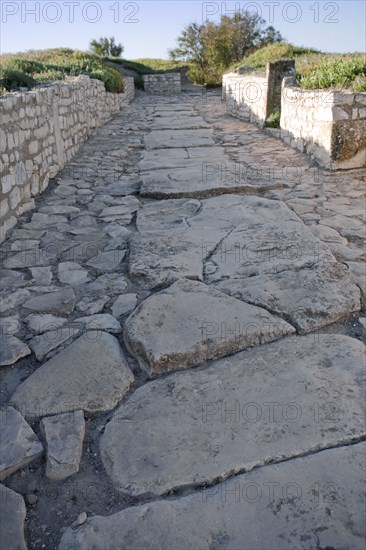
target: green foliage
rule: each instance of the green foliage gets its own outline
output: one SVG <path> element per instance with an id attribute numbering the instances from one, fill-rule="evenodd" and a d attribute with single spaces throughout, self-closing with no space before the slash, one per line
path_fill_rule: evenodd
<path id="1" fill-rule="evenodd" d="M 219 23 L 207 22 L 201 25 L 194 23 L 187 26 L 177 40 L 178 46 L 169 52 L 171 59 L 190 62 L 190 79 L 199 84 L 219 85 L 221 83 L 222 75 L 232 64 L 240 62 L 244 56 L 265 45 L 282 40 L 281 34 L 272 27 L 265 27 L 265 21 L 257 14 L 245 10 L 240 13 L 235 13 L 233 17 L 223 16 Z"/>
<path id="2" fill-rule="evenodd" d="M 336 88 L 349 89 L 359 92 L 366 92 L 366 63 L 365 58 L 352 58 L 350 59 L 338 57 L 326 57 L 324 60 L 312 67 L 308 65 L 298 75 L 297 79 L 300 86 L 304 88 L 313 89 Z"/>
<path id="3" fill-rule="evenodd" d="M 296 58 L 303 56 L 311 55 L 321 53 L 315 50 L 307 48 L 297 47 L 291 44 L 284 42 L 280 42 L 267 45 L 261 48 L 240 60 L 240 63 L 233 66 L 233 70 L 240 66 L 252 67 L 257 69 L 266 67 L 267 62 L 271 62 L 289 58 Z"/>
<path id="4" fill-rule="evenodd" d="M 69 76 L 87 75 L 87 76 L 101 80 L 105 85 L 106 90 L 112 92 L 119 93 L 124 90 L 124 82 L 120 73 L 116 70 L 105 65 L 100 57 L 87 52 L 76 51 L 69 49 L 55 49 L 36 52 L 32 51 L 21 55 L 9 55 L 1 56 L 1 67 L 2 65 L 0 87 L 9 91 L 21 87 L 26 87 L 31 88 L 35 85 L 54 80 L 62 80 Z"/>
<path id="5" fill-rule="evenodd" d="M 265 126 L 271 128 L 280 128 L 280 121 L 281 113 L 280 111 L 276 111 L 276 112 L 271 114 L 266 120 L 265 122 Z"/>
<path id="6" fill-rule="evenodd" d="M 124 47 L 120 44 L 116 45 L 114 37 L 106 38 L 108 37 L 102 37 L 98 40 L 94 39 L 90 42 L 90 49 L 93 54 L 101 56 L 116 57 L 121 57 Z"/>
<path id="7" fill-rule="evenodd" d="M 20 87 L 24 87 L 29 88 L 34 86 L 36 82 L 33 78 L 27 75 L 20 71 L 12 69 L 0 69 L 0 89 L 2 90 L 4 89 L 9 91 L 14 90 Z"/>

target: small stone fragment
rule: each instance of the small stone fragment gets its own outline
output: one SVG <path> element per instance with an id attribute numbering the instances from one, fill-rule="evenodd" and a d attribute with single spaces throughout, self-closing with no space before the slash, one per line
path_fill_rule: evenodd
<path id="1" fill-rule="evenodd" d="M 84 327 L 88 330 L 103 330 L 114 333 L 119 333 L 122 329 L 120 324 L 115 317 L 109 314 L 95 314 L 97 315 L 92 315 L 75 319 L 75 323 L 80 325 Z"/>
<path id="2" fill-rule="evenodd" d="M 0 532 L 1 548 L 4 550 L 27 550 L 24 534 L 24 525 L 26 514 L 26 508 L 22 496 L 1 484 L 0 487 Z"/>
<path id="3" fill-rule="evenodd" d="M 38 312 L 51 313 L 68 315 L 73 312 L 75 301 L 75 295 L 72 289 L 68 288 L 60 291 L 52 292 L 40 295 L 29 300 L 23 304 L 23 308 Z"/>
<path id="4" fill-rule="evenodd" d="M 47 459 L 46 470 L 46 477 L 52 480 L 59 481 L 64 479 L 78 472 L 82 453 L 82 448 L 85 431 L 85 423 L 83 411 L 79 410 L 72 413 L 66 413 L 45 418 L 41 422 L 40 427 L 46 442 Z"/>
<path id="5" fill-rule="evenodd" d="M 31 352 L 28 346 L 18 338 L 14 336 L 7 336 L 2 339 L 0 351 L 0 366 L 6 366 L 11 365 L 15 363 L 21 358 L 26 356 L 30 354 Z"/>
<path id="6" fill-rule="evenodd" d="M 0 428 L 1 432 L 0 445 L 0 481 L 2 481 L 7 477 L 42 454 L 43 450 L 42 445 L 31 428 L 20 413 L 15 408 L 8 406 L 0 411 L 1 419 L 1 423 Z"/>
<path id="7" fill-rule="evenodd" d="M 113 316 L 117 318 L 123 315 L 130 313 L 135 309 L 137 301 L 137 295 L 132 293 L 127 293 L 129 294 L 120 295 L 114 302 L 112 306 L 112 310 Z"/>

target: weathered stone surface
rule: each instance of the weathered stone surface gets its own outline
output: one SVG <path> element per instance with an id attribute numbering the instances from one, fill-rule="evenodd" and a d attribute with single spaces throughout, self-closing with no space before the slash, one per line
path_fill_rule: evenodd
<path id="1" fill-rule="evenodd" d="M 31 294 L 29 290 L 20 288 L 10 294 L 6 293 L 0 296 L 0 313 L 7 313 L 21 305 L 28 300 Z"/>
<path id="2" fill-rule="evenodd" d="M 328 450 L 275 465 L 270 465 L 239 476 L 189 496 L 171 500 L 162 500 L 129 508 L 107 517 L 93 516 L 77 529 L 67 529 L 61 540 L 59 550 L 75 550 L 125 548 L 132 550 L 147 548 L 198 550 L 209 550 L 225 548 L 232 550 L 242 549 L 259 550 L 266 548 L 277 548 L 283 550 L 326 548 L 352 548 L 356 550 L 363 550 L 366 535 L 364 517 L 366 512 L 363 487 L 365 443 Z"/>
<path id="3" fill-rule="evenodd" d="M 211 129 L 189 130 L 156 130 L 152 131 L 144 137 L 144 143 L 146 150 L 165 148 L 185 147 L 208 146 L 214 145 L 214 142 L 212 138 L 213 130 Z"/>
<path id="4" fill-rule="evenodd" d="M 137 295 L 133 293 L 127 293 L 129 294 L 120 295 L 114 302 L 112 306 L 112 310 L 113 316 L 117 318 L 126 314 L 131 313 L 135 309 L 137 301 Z"/>
<path id="5" fill-rule="evenodd" d="M 7 477 L 42 454 L 43 450 L 42 445 L 31 428 L 18 411 L 10 405 L 0 411 L 1 418 L 0 463 L 0 480 L 2 481 Z"/>
<path id="6" fill-rule="evenodd" d="M 58 266 L 58 278 L 61 283 L 69 284 L 73 286 L 83 284 L 91 280 L 91 278 L 87 270 L 82 268 L 81 265 L 76 262 L 66 261 L 68 262 L 61 262 Z"/>
<path id="7" fill-rule="evenodd" d="M 84 313 L 88 315 L 93 315 L 98 313 L 103 310 L 105 305 L 109 300 L 108 296 L 103 296 L 98 299 L 90 298 L 84 298 L 79 302 L 77 303 L 76 308 Z"/>
<path id="8" fill-rule="evenodd" d="M 16 334 L 20 331 L 21 327 L 21 323 L 17 314 L 13 316 L 0 318 L 0 336 L 2 340 L 8 336 L 10 336 Z"/>
<path id="9" fill-rule="evenodd" d="M 210 197 L 227 193 L 243 193 L 252 194 L 266 191 L 272 188 L 282 187 L 284 183 L 262 179 L 251 179 L 244 177 L 238 177 L 235 170 L 236 164 L 228 161 L 222 163 L 202 161 L 197 163 L 193 162 L 191 166 L 182 168 L 162 169 L 143 173 L 141 177 L 142 183 L 140 193 L 142 197 L 148 197 L 160 199 L 188 197 L 193 198 L 199 198 Z"/>
<path id="10" fill-rule="evenodd" d="M 199 210 L 201 206 L 201 202 L 195 199 L 188 200 L 186 199 L 171 199 L 162 201 L 154 201 L 146 204 L 138 213 L 136 221 L 136 226 L 140 232 L 146 231 L 169 230 L 169 233 L 174 230 L 181 231 L 189 228 L 187 219 L 196 214 Z"/>
<path id="11" fill-rule="evenodd" d="M 32 339 L 29 344 L 36 357 L 40 361 L 50 356 L 54 350 L 55 350 L 62 344 L 77 336 L 80 332 L 78 328 L 74 327 L 62 327 L 39 334 Z"/>
<path id="12" fill-rule="evenodd" d="M 88 330 L 104 330 L 109 332 L 116 333 L 121 332 L 122 329 L 120 324 L 115 317 L 109 314 L 96 314 L 78 318 L 74 322 L 78 325 L 85 327 Z"/>
<path id="13" fill-rule="evenodd" d="M 351 441 L 365 433 L 363 405 L 364 344 L 354 339 L 343 336 L 327 335 L 315 340 L 313 335 L 290 337 L 214 362 L 207 368 L 179 373 L 151 382 L 136 390 L 107 424 L 101 442 L 101 451 L 105 468 L 118 488 L 124 492 L 135 495 L 146 493 L 163 494 L 175 488 L 210 483 L 233 474 L 275 460 L 280 460 Z"/>
<path id="14" fill-rule="evenodd" d="M 30 354 L 31 352 L 28 346 L 15 336 L 6 335 L 1 337 L 0 358 L 0 366 L 5 366 L 13 364 L 21 358 L 26 356 Z"/>
<path id="15" fill-rule="evenodd" d="M 87 262 L 87 265 L 95 269 L 100 272 L 108 272 L 116 270 L 119 266 L 123 259 L 126 253 L 126 250 L 113 250 L 106 252 L 102 252 Z"/>
<path id="16" fill-rule="evenodd" d="M 49 331 L 55 330 L 61 327 L 68 321 L 64 318 L 60 317 L 50 314 L 31 314 L 25 318 L 25 322 L 27 323 L 28 329 L 38 334 Z"/>
<path id="17" fill-rule="evenodd" d="M 318 329 L 337 321 L 343 317 L 360 310 L 360 291 L 353 281 L 345 265 L 335 263 L 318 264 L 311 269 L 288 270 L 277 273 L 269 273 L 243 279 L 230 279 L 219 283 L 218 287 L 231 295 L 250 303 L 263 307 L 274 313 L 283 315 L 302 333 Z"/>
<path id="18" fill-rule="evenodd" d="M 136 357 L 140 364 L 151 376 L 162 373 L 198 365 L 212 359 L 234 353 L 252 346 L 275 340 L 286 334 L 294 332 L 293 327 L 284 321 L 271 315 L 265 310 L 243 303 L 201 283 L 187 280 L 177 282 L 169 288 L 151 296 L 143 302 L 127 320 L 124 326 L 124 340 L 130 352 Z"/>
<path id="19" fill-rule="evenodd" d="M 43 418 L 40 424 L 41 430 L 46 441 L 47 460 L 46 469 L 46 477 L 52 480 L 60 481 L 78 472 L 82 453 L 82 448 L 85 431 L 85 423 L 83 411 L 78 410 L 72 413 L 66 413 L 45 418 Z"/>
<path id="20" fill-rule="evenodd" d="M 200 116 L 193 116 L 195 117 L 184 115 L 172 115 L 174 116 L 157 117 L 152 126 L 152 131 L 159 130 L 176 130 L 210 128 L 209 124 Z"/>
<path id="21" fill-rule="evenodd" d="M 188 230 L 172 234 L 168 232 L 154 232 L 138 233 L 131 238 L 130 243 L 129 272 L 132 277 L 138 279 L 149 287 L 170 284 L 180 278 L 187 278 L 199 280 L 203 280 L 203 262 L 214 250 L 222 238 L 227 234 L 226 230 L 203 229 L 195 230 Z"/>
<path id="22" fill-rule="evenodd" d="M 19 286 L 23 286 L 25 277 L 23 273 L 13 270 L 4 269 L 0 269 L 0 273 L 1 287 L 3 289 L 11 288 L 15 288 Z"/>
<path id="23" fill-rule="evenodd" d="M 23 410 L 25 416 L 36 417 L 52 415 L 79 409 L 90 412 L 106 411 L 112 409 L 128 390 L 134 379 L 133 375 L 128 366 L 119 343 L 115 337 L 101 331 L 89 331 L 40 367 L 19 386 L 11 398 L 12 403 Z"/>
<path id="24" fill-rule="evenodd" d="M 131 223 L 132 218 L 133 214 L 137 211 L 140 205 L 140 201 L 136 197 L 132 196 L 128 196 L 123 199 L 119 199 L 123 202 L 117 205 L 104 208 L 99 215 L 105 221 L 109 221 L 118 220 L 122 223 L 127 224 Z"/>
<path id="25" fill-rule="evenodd" d="M 347 264 L 353 279 L 359 287 L 366 297 L 366 266 L 365 262 L 347 262 Z"/>
<path id="26" fill-rule="evenodd" d="M 30 299 L 23 304 L 23 308 L 37 312 L 44 313 L 51 313 L 68 315 L 73 312 L 75 301 L 75 294 L 71 288 L 67 288 L 59 291 L 43 294 Z"/>
<path id="27" fill-rule="evenodd" d="M 24 524 L 26 516 L 26 508 L 22 496 L 1 484 L 0 487 L 0 535 L 1 545 L 4 550 L 27 550 L 24 534 Z"/>
<path id="28" fill-rule="evenodd" d="M 52 280 L 52 276 L 51 267 L 49 266 L 46 266 L 42 267 L 33 267 L 30 269 L 34 280 L 36 285 L 41 286 L 48 286 L 50 285 Z"/>

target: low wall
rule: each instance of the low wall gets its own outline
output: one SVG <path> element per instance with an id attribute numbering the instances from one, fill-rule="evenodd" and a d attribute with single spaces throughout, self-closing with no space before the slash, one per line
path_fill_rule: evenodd
<path id="1" fill-rule="evenodd" d="M 160 74 L 155 74 L 143 75 L 144 88 L 146 92 L 150 94 L 161 95 L 173 95 L 181 92 L 181 73 L 162 73 Z"/>
<path id="2" fill-rule="evenodd" d="M 294 78 L 284 78 L 282 86 L 281 117 L 281 138 L 289 145 L 312 156 L 320 165 L 332 169 L 348 169 L 366 166 L 366 94 L 323 90 L 306 90 L 296 87 Z"/>
<path id="3" fill-rule="evenodd" d="M 58 82 L 46 87 L 27 92 L 8 94 L 0 99 L 0 113 L 2 124 L 0 132 L 1 219 L 0 242 L 4 240 L 7 231 L 15 225 L 18 216 L 34 207 L 34 198 L 46 188 L 50 178 L 54 177 L 77 152 L 82 143 L 89 137 L 93 130 L 106 122 L 134 97 L 134 78 L 125 77 L 125 92 L 121 94 L 108 93 L 101 81 L 83 75 L 64 82 Z"/>
<path id="4" fill-rule="evenodd" d="M 281 87 L 283 76 L 293 75 L 295 71 L 294 66 L 294 60 L 281 60 L 276 62 L 267 63 L 265 75 L 260 75 L 252 72 L 251 68 L 242 67 L 233 73 L 228 73 L 223 76 L 223 100 L 226 101 L 227 113 L 249 122 L 253 122 L 263 126 L 266 119 L 273 113 L 281 110 Z"/>

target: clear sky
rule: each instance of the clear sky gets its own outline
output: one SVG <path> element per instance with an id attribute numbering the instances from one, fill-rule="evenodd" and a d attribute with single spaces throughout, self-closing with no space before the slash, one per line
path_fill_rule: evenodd
<path id="1" fill-rule="evenodd" d="M 84 50 L 88 49 L 90 40 L 104 36 L 113 36 L 124 45 L 124 58 L 131 59 L 146 57 L 159 57 L 166 58 L 168 49 L 175 47 L 177 37 L 186 25 L 195 21 L 199 23 L 206 19 L 217 20 L 221 14 L 246 9 L 259 12 L 266 21 L 282 33 L 285 39 L 297 45 L 312 47 L 329 52 L 342 52 L 365 51 L 365 23 L 366 17 L 364 0 L 313 1 L 299 0 L 295 2 L 284 0 L 271 1 L 261 0 L 240 2 L 236 1 L 226 2 L 190 0 L 159 0 L 131 1 L 107 0 L 95 2 L 87 0 L 27 1 L 11 1 L 1 0 L 1 53 L 58 47 L 68 47 Z"/>

